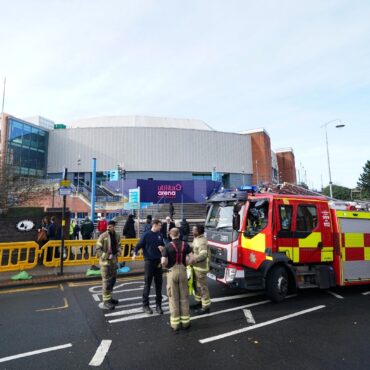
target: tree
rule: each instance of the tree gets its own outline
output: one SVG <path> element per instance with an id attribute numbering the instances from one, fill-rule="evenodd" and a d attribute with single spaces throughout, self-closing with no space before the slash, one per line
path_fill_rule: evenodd
<path id="1" fill-rule="evenodd" d="M 35 197 L 40 197 L 40 190 L 41 190 L 38 186 L 39 179 L 32 177 L 24 177 L 19 174 L 14 166 L 3 164 L 2 165 L 0 161 L 0 213 L 4 213 L 11 207 L 19 206 L 25 202 L 37 198 Z"/>
<path id="2" fill-rule="evenodd" d="M 351 189 L 341 186 L 332 184 L 333 194 L 333 198 L 340 200 L 351 200 Z M 324 188 L 323 187 L 322 194 L 329 197 L 330 197 L 330 187 L 328 186 Z"/>
<path id="3" fill-rule="evenodd" d="M 366 198 L 370 197 L 370 160 L 367 160 L 367 161 L 364 167 L 363 168 L 363 172 L 360 176 L 357 184 L 359 188 L 360 188 L 362 193 L 362 197 L 366 197 Z"/>

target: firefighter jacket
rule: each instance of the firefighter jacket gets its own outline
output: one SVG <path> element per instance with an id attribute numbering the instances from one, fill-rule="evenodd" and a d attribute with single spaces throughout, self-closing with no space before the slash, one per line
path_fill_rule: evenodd
<path id="1" fill-rule="evenodd" d="M 117 263 L 117 258 L 121 253 L 121 238 L 117 232 L 114 233 L 114 237 L 116 238 L 117 244 L 117 254 L 112 254 L 111 239 L 108 230 L 100 235 L 97 241 L 96 250 L 96 256 L 99 257 L 99 264 L 102 266 L 107 266 L 112 263 L 115 264 Z"/>
<path id="2" fill-rule="evenodd" d="M 202 235 L 195 238 L 194 237 L 193 244 L 193 250 L 195 262 L 193 264 L 194 269 L 197 271 L 208 272 L 209 270 L 209 257 L 210 252 L 209 251 L 207 239 Z"/>

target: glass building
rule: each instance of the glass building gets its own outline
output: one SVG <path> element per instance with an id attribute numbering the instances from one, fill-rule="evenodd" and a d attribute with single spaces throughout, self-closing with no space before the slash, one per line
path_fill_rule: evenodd
<path id="1" fill-rule="evenodd" d="M 42 177 L 46 177 L 47 171 L 47 161 L 48 139 L 49 132 L 48 131 L 24 121 L 11 117 L 8 118 L 6 153 L 7 152 L 6 160 L 8 165 L 18 174 L 22 176 Z"/>

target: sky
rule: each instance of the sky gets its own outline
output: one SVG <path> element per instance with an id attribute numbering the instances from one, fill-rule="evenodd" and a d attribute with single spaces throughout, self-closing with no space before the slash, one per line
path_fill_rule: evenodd
<path id="1" fill-rule="evenodd" d="M 370 2 L 365 0 L 351 1 L 337 0 L 305 1 L 197 0 L 169 1 L 87 0 L 55 0 L 11 1 L 0 0 L 2 15 L 0 25 L 0 80 L 6 79 L 5 111 L 17 117 L 44 116 L 58 123 L 66 123 L 81 118 L 109 115 L 144 115 L 201 119 L 218 131 L 237 132 L 263 127 L 270 134 L 272 149 L 292 147 L 301 179 L 316 189 L 329 183 L 324 124 L 333 121 L 327 125 L 330 159 L 333 183 L 354 188 L 366 162 L 370 157 Z M 336 118 L 347 126 L 338 130 Z"/>

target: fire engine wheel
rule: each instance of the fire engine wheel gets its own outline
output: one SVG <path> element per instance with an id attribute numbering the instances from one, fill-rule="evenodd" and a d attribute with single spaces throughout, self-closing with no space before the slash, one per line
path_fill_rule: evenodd
<path id="1" fill-rule="evenodd" d="M 267 277 L 266 292 L 269 299 L 274 302 L 279 302 L 283 301 L 287 294 L 288 290 L 288 276 L 287 272 L 285 268 L 281 266 L 275 266 L 269 273 Z"/>

